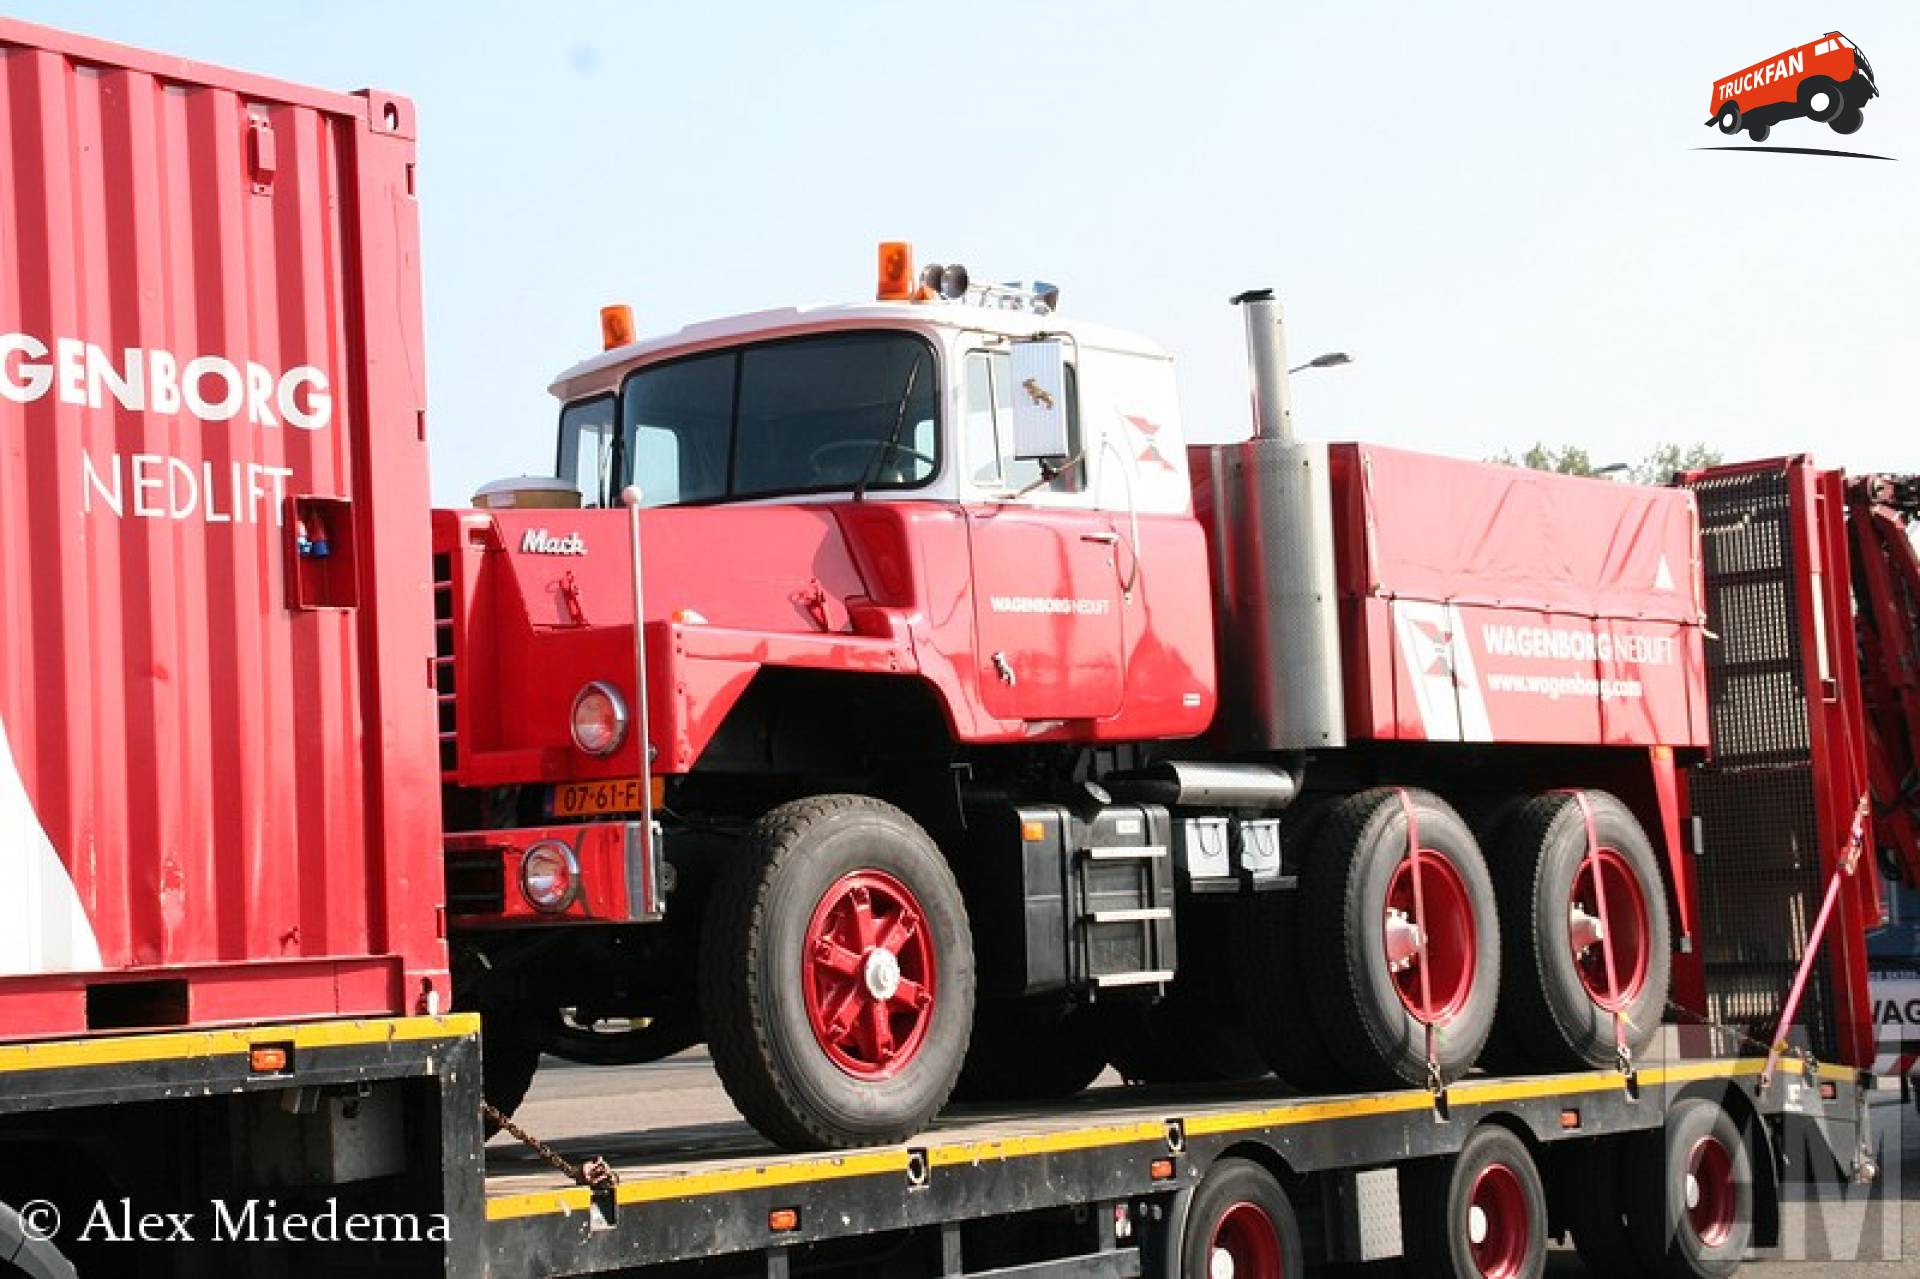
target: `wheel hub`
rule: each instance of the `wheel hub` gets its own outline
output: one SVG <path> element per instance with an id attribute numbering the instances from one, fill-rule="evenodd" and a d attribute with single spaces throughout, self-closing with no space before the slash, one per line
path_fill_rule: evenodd
<path id="1" fill-rule="evenodd" d="M 1399 908 L 1389 908 L 1386 922 L 1386 942 L 1389 970 L 1398 973 L 1410 969 L 1425 941 L 1423 931 Z"/>
<path id="2" fill-rule="evenodd" d="M 856 1079 L 876 1081 L 894 1077 L 912 1061 L 925 1040 L 936 1006 L 935 951 L 923 908 L 911 890 L 898 878 L 877 870 L 862 870 L 846 875 L 827 889 L 817 905 L 805 935 L 801 974 L 805 1011 L 815 1038 L 835 1066 Z"/>
<path id="3" fill-rule="evenodd" d="M 901 972 L 899 960 L 893 953 L 877 946 L 868 952 L 863 967 L 863 979 L 867 990 L 873 999 L 881 1001 L 891 1000 L 897 992 L 900 984 Z"/>
<path id="4" fill-rule="evenodd" d="M 1228 1208 L 1214 1228 L 1207 1255 L 1208 1279 L 1284 1279 L 1278 1230 L 1266 1211 L 1255 1203 L 1243 1201 Z"/>
<path id="5" fill-rule="evenodd" d="M 1577 901 L 1569 909 L 1569 930 L 1571 943 L 1577 956 L 1584 958 L 1592 947 L 1605 940 L 1606 927 L 1603 919 L 1585 910 Z"/>
<path id="6" fill-rule="evenodd" d="M 1465 1227 L 1475 1268 L 1486 1279 L 1510 1279 L 1524 1271 L 1532 1241 L 1526 1194 L 1514 1169 L 1503 1163 L 1491 1163 L 1480 1171 L 1469 1190 Z"/>
<path id="7" fill-rule="evenodd" d="M 1603 845 L 1591 851 L 1575 872 L 1568 904 L 1568 942 L 1579 981 L 1594 1004 L 1606 1012 L 1626 1010 L 1644 989 L 1651 967 L 1652 916 L 1637 872 L 1625 856 L 1616 849 Z"/>

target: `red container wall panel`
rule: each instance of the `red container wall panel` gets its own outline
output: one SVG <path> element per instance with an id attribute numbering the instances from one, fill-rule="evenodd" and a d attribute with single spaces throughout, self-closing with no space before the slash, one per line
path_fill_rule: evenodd
<path id="1" fill-rule="evenodd" d="M 1690 493 L 1561 476 L 1358 444 L 1330 448 L 1349 731 L 1354 738 L 1618 745 L 1706 745 L 1705 680 L 1695 508 Z"/>
<path id="2" fill-rule="evenodd" d="M 0 897 L 0 1036 L 19 1029 L 8 1000 L 50 987 L 21 975 L 168 968 L 194 977 L 185 1019 L 402 1010 L 445 966 L 432 915 L 437 890 L 425 461 L 420 419 L 416 222 L 410 193 L 411 137 L 373 135 L 367 99 L 293 94 L 242 77 L 179 79 L 205 70 L 0 22 L 0 726 L 0 861 L 28 891 Z M 226 973 L 264 960 L 305 962 L 298 980 Z M 324 560 L 290 549 L 302 530 L 329 543 Z M 385 981 L 346 980 L 373 956 L 387 959 Z M 336 499 L 313 520 L 298 519 L 297 498 Z"/>

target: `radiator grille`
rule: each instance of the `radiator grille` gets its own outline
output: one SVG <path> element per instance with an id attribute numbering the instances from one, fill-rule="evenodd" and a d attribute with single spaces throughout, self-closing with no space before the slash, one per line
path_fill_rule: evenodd
<path id="1" fill-rule="evenodd" d="M 435 631 L 436 639 L 434 682 L 438 712 L 439 759 L 443 778 L 451 779 L 458 767 L 456 679 L 451 555 L 436 552 L 433 557 Z"/>
<path id="2" fill-rule="evenodd" d="M 1702 837 L 1698 871 L 1708 1015 L 1765 1041 L 1792 985 L 1822 894 L 1822 865 L 1799 610 L 1801 586 L 1795 564 L 1795 536 L 1788 471 L 1780 470 L 1715 476 L 1693 485 L 1700 506 L 1708 617 L 1707 676 L 1714 758 L 1692 771 L 1690 794 Z M 1824 955 L 1815 965 L 1798 1017 L 1815 1053 L 1832 1056 L 1838 1044 L 1830 961 Z"/>

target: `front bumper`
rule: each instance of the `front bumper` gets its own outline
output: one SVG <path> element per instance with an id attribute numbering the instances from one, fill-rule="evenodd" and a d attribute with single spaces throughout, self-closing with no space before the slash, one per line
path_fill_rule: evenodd
<path id="1" fill-rule="evenodd" d="M 658 921 L 664 913 L 662 831 L 657 821 L 649 834 L 641 822 L 629 821 L 523 828 L 451 834 L 445 840 L 449 924 L 463 928 Z M 520 889 L 520 866 L 527 849 L 548 841 L 570 848 L 575 862 L 575 890 L 564 908 L 549 911 L 536 908 Z"/>

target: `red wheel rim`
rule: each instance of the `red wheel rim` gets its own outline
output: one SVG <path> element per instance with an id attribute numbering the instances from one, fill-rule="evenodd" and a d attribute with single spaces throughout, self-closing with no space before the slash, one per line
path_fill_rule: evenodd
<path id="1" fill-rule="evenodd" d="M 1279 1234 L 1273 1220 L 1262 1207 L 1248 1200 L 1232 1204 L 1221 1216 L 1212 1231 L 1207 1262 L 1209 1279 L 1283 1279 Z"/>
<path id="2" fill-rule="evenodd" d="M 934 950 L 920 902 L 902 882 L 883 872 L 869 870 L 851 873 L 834 883 L 821 898 L 808 925 L 802 962 L 803 991 L 810 1025 L 820 1045 L 839 1068 L 856 1079 L 877 1080 L 893 1077 L 913 1059 L 925 1038 L 934 1011 L 936 974 Z"/>
<path id="3" fill-rule="evenodd" d="M 1416 1019 L 1427 1024 L 1442 1024 L 1460 1013 L 1472 991 L 1476 966 L 1476 928 L 1469 891 L 1459 870 L 1446 855 L 1426 848 L 1398 864 L 1388 886 L 1385 911 L 1385 949 L 1387 964 L 1401 1002 Z"/>
<path id="4" fill-rule="evenodd" d="M 1639 877 L 1631 864 L 1618 850 L 1602 846 L 1584 859 L 1575 875 L 1569 898 L 1569 942 L 1578 976 L 1590 999 L 1606 1012 L 1618 1012 L 1630 1006 L 1644 988 L 1650 964 L 1650 914 Z"/>
<path id="5" fill-rule="evenodd" d="M 1690 1226 L 1702 1245 L 1712 1248 L 1723 1245 L 1732 1234 L 1738 1212 L 1738 1201 L 1732 1152 L 1717 1138 L 1710 1135 L 1699 1139 L 1689 1152 L 1685 1172 L 1684 1196 Z"/>
<path id="6" fill-rule="evenodd" d="M 1516 1171 L 1501 1162 L 1485 1166 L 1475 1178 L 1468 1197 L 1466 1229 L 1469 1246 L 1478 1273 L 1486 1279 L 1507 1279 L 1523 1272 L 1531 1243 L 1531 1227 L 1525 1190 Z"/>

